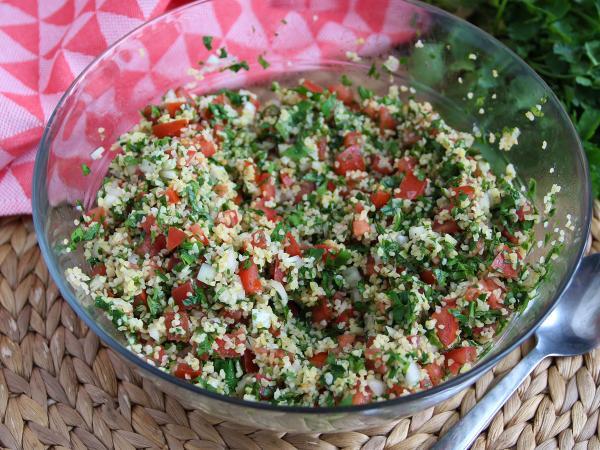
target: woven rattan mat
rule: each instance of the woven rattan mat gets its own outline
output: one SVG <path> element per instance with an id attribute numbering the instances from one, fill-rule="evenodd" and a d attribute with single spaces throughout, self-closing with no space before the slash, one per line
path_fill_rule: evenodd
<path id="1" fill-rule="evenodd" d="M 484 394 L 497 376 L 514 366 L 527 349 L 527 344 L 511 354 L 473 386 L 452 399 L 409 418 L 400 419 L 384 427 L 356 432 L 314 435 L 294 435 L 253 429 L 205 416 L 162 393 L 101 344 L 63 300 L 51 280 L 40 254 L 30 217 L 0 219 L 0 442 L 4 447 L 31 449 L 50 447 L 60 448 L 95 449 L 115 448 L 126 450 L 135 448 L 208 449 L 295 449 L 378 448 L 407 449 L 428 447 Z M 477 441 L 474 448 L 563 449 L 600 449 L 599 429 L 600 387 L 600 350 L 581 357 L 546 359 L 511 398 Z M 591 250 L 600 252 L 600 202 L 596 202 Z"/>

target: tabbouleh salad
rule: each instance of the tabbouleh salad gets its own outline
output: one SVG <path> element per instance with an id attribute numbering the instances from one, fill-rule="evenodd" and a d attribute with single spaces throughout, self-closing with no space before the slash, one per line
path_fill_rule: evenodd
<path id="1" fill-rule="evenodd" d="M 401 99 L 396 85 L 383 97 L 361 86 L 357 92 L 346 82 L 326 89 L 306 79 L 293 88 L 272 84 L 275 99 L 262 104 L 254 92 L 223 90 L 213 95 L 191 95 L 183 90 L 169 91 L 161 104 L 144 108 L 142 120 L 110 149 L 116 154 L 97 196 L 97 206 L 80 216 L 67 247 L 70 252 L 81 246 L 91 269 L 76 267 L 67 270 L 68 281 L 88 294 L 126 336 L 131 350 L 165 371 L 209 390 L 245 399 L 284 405 L 326 406 L 360 404 L 398 397 L 434 386 L 472 366 L 515 312 L 534 295 L 529 279 L 539 277 L 540 271 L 525 262 L 539 217 L 510 164 L 503 174 L 495 174 L 473 144 L 473 135 L 450 128 L 427 102 Z"/>

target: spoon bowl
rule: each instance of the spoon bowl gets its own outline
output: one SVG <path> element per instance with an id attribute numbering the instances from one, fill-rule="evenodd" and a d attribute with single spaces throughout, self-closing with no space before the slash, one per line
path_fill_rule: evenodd
<path id="1" fill-rule="evenodd" d="M 600 254 L 596 253 L 584 259 L 570 285 L 562 296 L 553 312 L 544 320 L 536 332 L 537 348 L 548 356 L 570 356 L 582 354 L 600 346 Z"/>

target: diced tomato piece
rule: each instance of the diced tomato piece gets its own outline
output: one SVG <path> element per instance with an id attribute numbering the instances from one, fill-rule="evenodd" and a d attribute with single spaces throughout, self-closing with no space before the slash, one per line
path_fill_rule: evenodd
<path id="1" fill-rule="evenodd" d="M 368 276 L 375 274 L 375 261 L 373 256 L 368 254 L 365 269 L 365 274 Z"/>
<path id="2" fill-rule="evenodd" d="M 218 213 L 217 218 L 216 216 L 215 224 L 222 224 L 229 228 L 232 228 L 238 224 L 239 220 L 237 212 L 233 210 L 225 210 L 227 211 L 222 211 Z"/>
<path id="3" fill-rule="evenodd" d="M 372 397 L 372 393 L 370 389 L 371 388 L 365 387 L 365 392 L 358 391 L 353 395 L 352 400 L 352 404 L 354 405 L 358 405 L 367 404 L 371 401 Z"/>
<path id="4" fill-rule="evenodd" d="M 169 102 L 164 104 L 165 108 L 171 117 L 174 117 L 184 103 L 185 102 Z"/>
<path id="5" fill-rule="evenodd" d="M 265 200 L 270 200 L 275 197 L 276 191 L 275 185 L 269 173 L 263 173 L 256 176 L 256 181 L 262 196 Z"/>
<path id="6" fill-rule="evenodd" d="M 285 276 L 285 272 L 281 269 L 280 264 L 280 260 L 276 257 L 274 264 L 273 262 L 272 271 L 272 279 L 279 282 L 283 282 Z"/>
<path id="7" fill-rule="evenodd" d="M 453 349 L 449 351 L 444 354 L 445 358 L 445 364 L 448 369 L 452 374 L 457 375 L 461 367 L 465 364 L 469 362 L 473 362 L 476 358 L 477 352 L 475 347 L 458 347 L 460 348 Z"/>
<path id="8" fill-rule="evenodd" d="M 172 288 L 171 295 L 180 309 L 180 311 L 184 309 L 190 309 L 184 305 L 184 302 L 193 291 L 193 287 L 191 281 L 187 281 L 187 282 Z"/>
<path id="9" fill-rule="evenodd" d="M 354 103 L 354 97 L 352 89 L 349 87 L 341 84 L 331 86 L 327 89 L 332 93 L 335 93 L 336 97 L 346 105 L 350 105 Z"/>
<path id="10" fill-rule="evenodd" d="M 166 262 L 166 270 L 170 272 L 171 271 L 182 261 L 176 256 L 174 255 L 170 257 L 169 257 Z"/>
<path id="11" fill-rule="evenodd" d="M 382 105 L 379 111 L 379 125 L 381 130 L 393 130 L 396 126 L 396 121 L 393 117 L 388 108 Z"/>
<path id="12" fill-rule="evenodd" d="M 300 184 L 300 189 L 298 193 L 296 194 L 295 199 L 295 203 L 299 203 L 303 201 L 305 195 L 308 195 L 316 190 L 316 184 L 312 182 L 305 181 Z"/>
<path id="13" fill-rule="evenodd" d="M 362 145 L 363 139 L 362 135 L 360 132 L 356 131 L 351 131 L 347 133 L 346 133 L 343 141 L 344 147 L 357 146 L 358 146 Z"/>
<path id="14" fill-rule="evenodd" d="M 277 213 L 275 209 L 265 206 L 265 200 L 261 198 L 257 200 L 254 204 L 254 208 L 263 212 L 266 218 L 270 221 L 276 222 L 280 220 L 281 220 L 281 218 Z"/>
<path id="15" fill-rule="evenodd" d="M 503 228 L 501 232 L 501 233 L 509 242 L 513 244 L 517 244 L 519 243 L 519 239 L 510 232 L 507 228 Z"/>
<path id="16" fill-rule="evenodd" d="M 235 350 L 238 346 L 244 343 L 244 341 L 241 337 L 244 333 L 242 329 L 239 329 L 231 333 L 225 334 L 223 338 L 216 338 L 215 342 L 217 346 L 216 353 L 222 358 L 236 358 L 242 356 Z"/>
<path id="17" fill-rule="evenodd" d="M 530 214 L 532 213 L 532 209 L 530 205 L 526 203 L 518 209 L 517 209 L 516 213 L 518 217 L 518 220 L 521 222 L 525 221 L 525 216 Z"/>
<path id="18" fill-rule="evenodd" d="M 415 157 L 407 156 L 402 158 L 398 161 L 397 166 L 399 171 L 406 174 L 409 173 L 413 173 L 413 172 L 417 165 L 417 161 Z"/>
<path id="19" fill-rule="evenodd" d="M 507 253 L 510 249 L 506 246 L 495 258 L 492 263 L 491 268 L 503 276 L 503 277 L 513 279 L 518 277 L 518 271 L 514 268 L 512 263 Z"/>
<path id="20" fill-rule="evenodd" d="M 107 212 L 105 208 L 99 206 L 91 209 L 85 215 L 89 216 L 92 222 L 97 222 L 101 223 L 104 222 L 105 218 L 106 218 Z"/>
<path id="21" fill-rule="evenodd" d="M 358 214 L 360 214 L 364 209 L 364 208 L 363 204 L 359 202 L 354 205 L 354 212 Z"/>
<path id="22" fill-rule="evenodd" d="M 100 275 L 105 277 L 107 273 L 105 264 L 100 263 L 93 266 L 90 273 L 91 276 L 96 276 Z"/>
<path id="23" fill-rule="evenodd" d="M 340 328 L 347 326 L 354 314 L 354 310 L 352 308 L 348 308 L 341 313 L 336 317 L 334 321 L 336 325 Z"/>
<path id="24" fill-rule="evenodd" d="M 394 173 L 394 168 L 392 162 L 387 157 L 383 157 L 377 154 L 376 154 L 371 157 L 372 165 L 373 170 L 383 175 L 390 175 Z"/>
<path id="25" fill-rule="evenodd" d="M 147 234 L 141 244 L 136 248 L 135 252 L 140 256 L 145 256 L 147 253 L 151 256 L 155 256 L 162 250 L 166 247 L 166 237 L 162 234 L 157 235 L 153 242 L 150 235 L 151 234 Z"/>
<path id="26" fill-rule="evenodd" d="M 420 271 L 420 276 L 421 280 L 430 285 L 435 285 L 437 281 L 436 277 L 433 271 L 428 269 L 427 269 Z"/>
<path id="27" fill-rule="evenodd" d="M 486 289 L 489 294 L 487 302 L 491 309 L 500 309 L 504 307 L 502 300 L 502 294 L 505 290 L 492 278 L 486 277 L 481 281 L 481 285 Z M 501 293 L 499 297 L 498 293 Z"/>
<path id="28" fill-rule="evenodd" d="M 318 155 L 320 161 L 324 161 L 327 157 L 328 150 L 327 141 L 325 137 L 324 137 L 317 139 L 317 143 Z"/>
<path id="29" fill-rule="evenodd" d="M 239 206 L 240 205 L 243 203 L 244 199 L 241 193 L 237 193 L 237 195 L 233 198 L 233 202 L 237 205 Z"/>
<path id="30" fill-rule="evenodd" d="M 442 234 L 455 234 L 461 232 L 460 228 L 455 220 L 451 218 L 448 218 L 443 223 L 436 220 L 432 225 L 432 229 L 436 232 Z"/>
<path id="31" fill-rule="evenodd" d="M 464 295 L 465 300 L 469 301 L 470 302 L 474 300 L 480 295 L 481 291 L 476 287 L 468 287 Z"/>
<path id="32" fill-rule="evenodd" d="M 179 228 L 173 227 L 169 227 L 167 239 L 166 244 L 166 248 L 170 251 L 176 248 L 185 240 L 186 236 L 185 232 Z"/>
<path id="33" fill-rule="evenodd" d="M 327 190 L 331 192 L 334 192 L 336 188 L 336 186 L 334 182 L 330 180 L 328 181 L 327 182 Z"/>
<path id="34" fill-rule="evenodd" d="M 302 83 L 301 85 L 307 89 L 309 91 L 313 93 L 321 93 L 323 92 L 323 88 L 315 83 L 309 80 L 305 79 Z"/>
<path id="35" fill-rule="evenodd" d="M 352 346 L 356 339 L 356 337 L 354 334 L 347 333 L 340 335 L 338 337 L 338 348 L 343 349 L 347 347 Z"/>
<path id="36" fill-rule="evenodd" d="M 358 239 L 370 231 L 370 226 L 367 220 L 355 219 L 352 224 L 353 232 L 354 237 Z"/>
<path id="37" fill-rule="evenodd" d="M 265 249 L 267 245 L 267 238 L 265 232 L 262 230 L 258 230 L 251 234 L 251 243 L 253 247 L 257 247 L 263 249 Z"/>
<path id="38" fill-rule="evenodd" d="M 321 353 L 317 353 L 309 359 L 310 363 L 314 366 L 318 368 L 322 368 L 325 364 L 328 356 L 328 352 L 319 352 Z"/>
<path id="39" fill-rule="evenodd" d="M 345 150 L 340 153 L 336 156 L 336 163 L 334 167 L 335 173 L 339 175 L 346 175 L 347 172 L 356 170 L 363 171 L 365 170 L 365 162 L 358 146 L 350 146 Z"/>
<path id="40" fill-rule="evenodd" d="M 182 311 L 176 313 L 172 312 L 168 312 L 164 313 L 165 320 L 166 334 L 167 340 L 174 341 L 187 342 L 189 338 L 190 324 L 189 317 L 187 313 Z M 183 335 L 175 331 L 176 328 L 180 328 L 184 331 Z M 176 319 L 178 322 L 176 326 L 173 323 Z"/>
<path id="41" fill-rule="evenodd" d="M 399 189 L 400 189 L 396 197 L 406 199 L 413 200 L 419 197 L 424 194 L 427 184 L 427 179 L 420 180 L 411 172 L 405 174 L 405 176 L 400 184 Z"/>
<path id="42" fill-rule="evenodd" d="M 469 199 L 473 199 L 475 195 L 475 190 L 472 186 L 464 185 L 465 186 L 453 187 L 452 189 L 454 193 L 454 195 L 458 197 L 461 194 L 466 194 Z"/>
<path id="43" fill-rule="evenodd" d="M 243 314 L 241 310 L 222 309 L 221 311 L 220 309 L 220 314 L 223 318 L 227 318 L 232 319 L 235 323 L 239 322 L 242 318 Z"/>
<path id="44" fill-rule="evenodd" d="M 201 153 L 208 158 L 213 157 L 216 152 L 216 147 L 214 143 L 201 134 L 196 138 L 197 144 L 200 148 Z"/>
<path id="45" fill-rule="evenodd" d="M 172 121 L 163 123 L 159 123 L 152 126 L 152 132 L 156 137 L 161 138 L 169 136 L 170 137 L 175 137 L 180 135 L 182 129 L 188 125 L 188 119 L 180 119 Z"/>
<path id="46" fill-rule="evenodd" d="M 246 294 L 251 295 L 261 291 L 262 286 L 258 270 L 258 266 L 252 261 L 248 262 L 246 261 L 242 263 L 239 269 L 239 275 Z"/>
<path id="47" fill-rule="evenodd" d="M 152 355 L 151 354 L 151 359 L 155 364 L 159 366 L 163 366 L 164 364 L 164 360 L 166 356 L 166 354 L 165 350 L 161 347 L 159 347 L 157 351 L 156 349 Z"/>
<path id="48" fill-rule="evenodd" d="M 291 232 L 287 232 L 284 241 L 284 250 L 288 255 L 293 256 L 301 256 L 302 252 L 301 248 Z"/>
<path id="49" fill-rule="evenodd" d="M 290 175 L 285 172 L 281 172 L 283 173 L 280 173 L 280 177 L 281 185 L 282 183 L 285 187 L 289 187 L 293 185 L 294 184 L 294 180 Z"/>
<path id="50" fill-rule="evenodd" d="M 180 199 L 180 198 L 177 192 L 172 188 L 170 187 L 166 189 L 165 194 L 169 203 L 174 204 L 179 203 Z"/>
<path id="51" fill-rule="evenodd" d="M 370 197 L 371 201 L 377 210 L 381 209 L 384 206 L 388 203 L 391 198 L 391 193 L 384 191 L 379 191 L 372 193 Z"/>
<path id="52" fill-rule="evenodd" d="M 209 240 L 208 239 L 204 233 L 201 226 L 199 224 L 195 223 L 190 226 L 190 232 L 205 246 L 209 244 Z"/>
<path id="53" fill-rule="evenodd" d="M 333 310 L 329 300 L 325 297 L 321 297 L 316 305 L 312 309 L 312 320 L 314 324 L 319 324 L 323 321 L 329 322 L 333 317 Z"/>
<path id="54" fill-rule="evenodd" d="M 259 371 L 259 367 L 254 361 L 256 356 L 253 351 L 249 350 L 251 349 L 246 349 L 243 356 L 243 365 L 245 373 L 256 373 Z"/>
<path id="55" fill-rule="evenodd" d="M 372 370 L 376 373 L 382 374 L 382 375 L 386 373 L 388 369 L 383 360 L 382 350 L 378 348 L 372 347 L 374 337 L 371 336 L 367 341 L 367 347 L 364 352 L 365 360 L 365 365 L 368 370 Z"/>
<path id="56" fill-rule="evenodd" d="M 138 306 L 142 306 L 147 307 L 147 292 L 143 289 L 142 292 L 134 297 L 133 306 L 135 308 Z"/>
<path id="57" fill-rule="evenodd" d="M 202 372 L 201 368 L 194 370 L 188 363 L 178 362 L 173 371 L 174 375 L 179 378 L 188 380 L 192 380 L 200 376 Z"/>
<path id="58" fill-rule="evenodd" d="M 156 223 L 156 219 L 153 215 L 149 215 L 145 217 L 144 221 L 140 223 L 140 227 L 143 229 L 146 234 L 150 233 L 151 229 L 152 226 Z"/>
<path id="59" fill-rule="evenodd" d="M 449 312 L 449 307 L 444 307 L 438 312 L 434 312 L 431 317 L 436 320 L 436 333 L 441 343 L 447 348 L 456 340 L 458 332 L 458 321 L 456 317 Z"/>
<path id="60" fill-rule="evenodd" d="M 441 366 L 435 363 L 431 363 L 424 366 L 424 368 L 428 374 L 429 378 L 431 382 L 434 386 L 440 383 L 443 377 L 443 371 Z"/>
<path id="61" fill-rule="evenodd" d="M 164 234 L 160 234 L 155 237 L 151 247 L 151 253 L 150 251 L 151 256 L 155 256 L 161 251 L 166 248 L 167 244 L 167 240 Z"/>
<path id="62" fill-rule="evenodd" d="M 396 384 L 391 387 L 389 387 L 387 393 L 389 394 L 393 394 L 398 397 L 409 391 L 408 389 L 399 384 Z"/>

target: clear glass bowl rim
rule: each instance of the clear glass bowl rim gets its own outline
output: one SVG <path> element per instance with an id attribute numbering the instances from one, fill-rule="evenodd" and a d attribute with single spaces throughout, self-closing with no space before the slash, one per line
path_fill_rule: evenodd
<path id="1" fill-rule="evenodd" d="M 99 326 L 78 301 L 71 291 L 58 267 L 52 264 L 50 244 L 46 238 L 38 190 L 45 188 L 40 184 L 46 181 L 45 175 L 49 150 L 49 137 L 57 113 L 85 76 L 94 69 L 111 50 L 138 30 L 162 20 L 167 16 L 179 13 L 189 8 L 216 0 L 199 0 L 168 11 L 136 27 L 117 40 L 96 58 L 77 76 L 58 102 L 45 127 L 35 159 L 32 195 L 32 211 L 35 231 L 41 251 L 51 276 L 65 300 L 90 329 L 111 349 L 115 351 L 127 361 L 167 382 L 194 393 L 232 404 L 259 410 L 268 410 L 276 412 L 319 415 L 324 414 L 361 412 L 399 405 L 408 401 L 416 401 L 456 387 L 467 382 L 473 382 L 493 367 L 502 359 L 531 336 L 544 319 L 551 313 L 563 292 L 569 285 L 584 255 L 587 240 L 583 238 L 577 252 L 577 261 L 568 270 L 558 287 L 551 302 L 526 333 L 522 334 L 514 343 L 493 357 L 480 363 L 470 370 L 432 388 L 390 400 L 354 406 L 318 407 L 290 406 L 273 405 L 265 402 L 253 402 L 209 391 L 165 372 L 150 364 L 129 350 Z M 581 218 L 583 236 L 588 236 L 590 231 L 593 199 L 587 159 L 576 130 L 558 98 L 543 79 L 515 53 L 501 42 L 486 32 L 463 19 L 434 6 L 423 3 L 417 0 L 402 0 L 418 7 L 457 22 L 461 26 L 479 34 L 494 45 L 507 51 L 519 65 L 547 91 L 549 100 L 557 104 L 563 123 L 569 127 L 576 138 L 577 148 L 573 150 L 582 165 L 585 173 L 584 186 L 585 215 Z"/>

